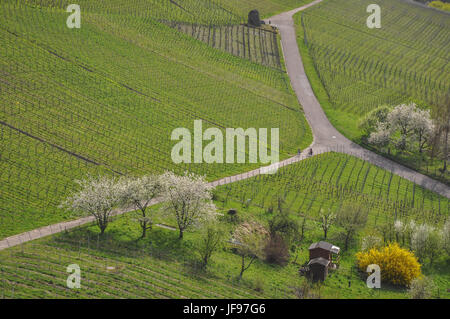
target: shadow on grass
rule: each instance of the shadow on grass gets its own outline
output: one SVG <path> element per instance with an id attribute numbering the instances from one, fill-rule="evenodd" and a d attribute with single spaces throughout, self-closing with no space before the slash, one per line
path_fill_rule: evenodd
<path id="1" fill-rule="evenodd" d="M 190 241 L 184 240 L 179 240 L 177 232 L 163 229 L 155 228 L 148 232 L 146 238 L 141 238 L 139 232 L 127 233 L 127 230 L 122 230 L 115 228 L 108 230 L 101 236 L 95 226 L 86 226 L 67 232 L 63 232 L 52 237 L 48 244 L 73 251 L 84 250 L 89 250 L 90 253 L 97 254 L 105 258 L 118 257 L 136 258 L 151 257 L 163 260 L 175 260 L 179 262 L 187 261 L 191 258 L 189 252 L 193 250 L 193 245 Z"/>

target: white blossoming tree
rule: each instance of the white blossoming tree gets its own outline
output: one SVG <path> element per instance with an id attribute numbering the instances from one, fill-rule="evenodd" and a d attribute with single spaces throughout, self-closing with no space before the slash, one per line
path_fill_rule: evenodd
<path id="1" fill-rule="evenodd" d="M 397 106 L 388 113 L 384 121 L 380 121 L 377 125 L 377 130 L 371 133 L 368 139 L 369 143 L 381 146 L 388 146 L 391 142 L 395 144 L 398 149 L 405 150 L 412 143 L 408 143 L 409 140 L 417 142 L 419 152 L 422 153 L 425 146 L 430 140 L 434 131 L 434 127 L 429 110 L 423 110 L 419 108 L 413 103 L 409 104 L 402 104 Z"/>
<path id="2" fill-rule="evenodd" d="M 161 177 L 161 182 L 164 188 L 162 196 L 163 203 L 162 208 L 164 213 L 172 215 L 176 220 L 179 231 L 179 238 L 182 239 L 185 231 L 192 227 L 198 227 L 207 222 L 215 220 L 218 215 L 216 208 L 212 201 L 212 188 L 203 177 L 191 173 L 187 173 L 181 177 L 171 172 L 165 172 Z"/>
<path id="3" fill-rule="evenodd" d="M 155 175 L 147 175 L 140 177 L 127 177 L 123 178 L 119 181 L 118 186 L 120 193 L 121 201 L 123 205 L 132 205 L 139 215 L 138 218 L 139 223 L 142 230 L 142 238 L 146 237 L 147 230 L 152 229 L 152 219 L 148 214 L 147 209 L 150 205 L 153 199 L 154 199 L 161 195 L 163 187 L 160 181 L 160 177 Z"/>
<path id="4" fill-rule="evenodd" d="M 450 255 L 450 218 L 448 218 L 443 227 L 442 231 L 443 243 L 443 247 L 447 253 L 448 254 Z"/>
<path id="5" fill-rule="evenodd" d="M 362 120 L 361 121 L 358 127 L 363 131 L 365 135 L 369 136 L 370 134 L 371 133 L 377 129 L 378 123 L 382 123 L 386 122 L 386 119 L 388 114 L 391 110 L 390 106 L 382 105 L 384 106 L 380 106 L 366 114 Z"/>
<path id="6" fill-rule="evenodd" d="M 394 225 L 394 230 L 396 238 L 396 241 L 398 242 L 400 241 L 400 237 L 401 235 L 403 239 L 405 238 L 403 236 L 405 231 L 406 225 L 400 220 L 395 220 Z M 404 239 L 403 241 L 404 243 Z"/>
<path id="7" fill-rule="evenodd" d="M 369 251 L 369 250 L 374 248 L 378 248 L 382 247 L 382 239 L 379 237 L 375 235 L 368 235 L 364 237 L 363 238 L 361 242 L 361 250 L 364 251 Z"/>
<path id="8" fill-rule="evenodd" d="M 426 144 L 432 137 L 435 128 L 429 110 L 424 110 L 416 108 L 415 112 L 412 115 L 411 121 L 411 125 L 413 129 L 415 139 L 417 140 L 418 144 L 419 153 L 422 153 L 424 148 Z"/>
<path id="9" fill-rule="evenodd" d="M 411 299 L 427 299 L 431 298 L 436 287 L 432 279 L 424 276 L 422 276 L 422 277 L 414 279 L 411 283 L 409 289 L 408 288 L 408 293 Z"/>
<path id="10" fill-rule="evenodd" d="M 423 261 L 423 260 L 426 256 L 427 252 L 427 242 L 429 238 L 430 234 L 433 230 L 433 228 L 425 224 L 422 224 L 417 226 L 414 233 L 412 235 L 411 242 L 411 246 L 420 260 Z"/>
<path id="11" fill-rule="evenodd" d="M 395 143 L 397 147 L 402 150 L 406 149 L 407 145 L 407 139 L 414 128 L 413 125 L 413 115 L 416 110 L 416 104 L 402 104 L 395 107 L 388 115 L 386 121 L 387 125 L 389 125 L 389 129 L 392 135 L 395 131 L 399 131 L 401 136 L 400 140 Z"/>
<path id="12" fill-rule="evenodd" d="M 439 255 L 442 250 L 443 246 L 442 236 L 442 232 L 429 225 L 423 224 L 418 226 L 412 236 L 411 244 L 412 248 L 415 252 L 419 259 L 422 263 L 427 256 L 430 261 L 430 265 L 432 265 L 435 258 Z"/>
<path id="13" fill-rule="evenodd" d="M 321 223 L 320 225 L 324 233 L 324 240 L 328 239 L 327 238 L 328 233 L 331 227 L 334 223 L 336 219 L 336 214 L 329 209 L 326 211 L 322 209 L 320 211 Z"/>
<path id="14" fill-rule="evenodd" d="M 409 223 L 405 223 L 403 232 L 405 240 L 409 245 L 411 249 L 412 246 L 412 238 L 418 226 L 414 220 L 410 220 Z"/>
<path id="15" fill-rule="evenodd" d="M 113 209 L 119 206 L 121 201 L 119 188 L 117 186 L 116 178 L 107 176 L 101 176 L 97 177 L 89 177 L 85 180 L 77 181 L 81 189 L 60 205 L 75 213 L 87 214 L 92 215 L 95 219 L 100 230 L 103 235 L 110 221 Z"/>
<path id="16" fill-rule="evenodd" d="M 385 147 L 389 145 L 391 141 L 391 134 L 392 134 L 388 126 L 384 123 L 379 123 L 376 131 L 371 133 L 368 140 L 371 144 L 377 145 L 381 147 Z"/>

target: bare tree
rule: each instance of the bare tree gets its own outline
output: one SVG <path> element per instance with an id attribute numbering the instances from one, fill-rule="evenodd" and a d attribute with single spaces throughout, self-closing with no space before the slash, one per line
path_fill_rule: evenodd
<path id="1" fill-rule="evenodd" d="M 277 264 L 282 266 L 286 265 L 289 260 L 290 255 L 289 254 L 289 249 L 284 239 L 279 234 L 275 233 L 276 234 L 270 234 L 270 238 L 265 246 L 264 251 L 265 260 L 269 263 Z"/>
<path id="2" fill-rule="evenodd" d="M 306 231 L 310 228 L 307 225 L 307 219 L 305 215 L 303 216 L 302 222 L 300 226 L 300 235 L 298 241 L 300 243 L 304 240 Z"/>
<path id="3" fill-rule="evenodd" d="M 279 210 L 274 217 L 269 220 L 269 231 L 271 236 L 279 235 L 289 247 L 292 244 L 298 239 L 299 235 L 299 226 L 297 221 L 290 216 L 287 210 Z"/>
<path id="4" fill-rule="evenodd" d="M 241 270 L 239 275 L 239 279 L 241 279 L 244 272 L 251 266 L 255 259 L 264 257 L 264 249 L 269 239 L 269 233 L 264 226 L 255 221 L 244 223 L 238 226 L 235 231 L 233 237 L 233 242 L 236 246 L 236 250 L 241 257 Z M 250 259 L 248 263 L 246 263 L 246 258 Z"/>
<path id="5" fill-rule="evenodd" d="M 94 217 L 102 236 L 110 221 L 112 212 L 120 203 L 120 194 L 115 177 L 103 176 L 97 177 L 89 177 L 85 180 L 77 181 L 81 188 L 78 192 L 75 193 L 60 205 L 70 210 L 76 213 L 89 214 Z"/>
<path id="6" fill-rule="evenodd" d="M 142 232 L 141 238 L 146 237 L 147 230 L 152 229 L 152 220 L 147 213 L 147 209 L 153 199 L 161 195 L 162 191 L 162 187 L 159 176 L 151 175 L 146 175 L 138 178 L 130 177 L 122 178 L 119 182 L 119 187 L 122 204 L 127 205 L 132 205 L 139 214 L 138 219 Z"/>
<path id="7" fill-rule="evenodd" d="M 358 231 L 364 227 L 367 221 L 368 215 L 368 210 L 361 205 L 351 204 L 344 204 L 338 211 L 336 217 L 336 223 L 344 229 L 345 243 L 345 250 L 347 250 L 350 242 Z"/>
<path id="8" fill-rule="evenodd" d="M 329 209 L 326 211 L 322 209 L 321 209 L 320 213 L 321 219 L 321 226 L 324 232 L 324 240 L 328 239 L 327 238 L 328 232 L 331 227 L 335 221 L 336 217 L 336 214 L 334 213 Z"/>
<path id="9" fill-rule="evenodd" d="M 223 229 L 214 223 L 211 223 L 202 229 L 202 234 L 201 239 L 196 247 L 197 250 L 200 255 L 201 259 L 201 265 L 203 269 L 206 268 L 214 252 L 216 252 L 222 245 L 225 233 Z"/>
<path id="10" fill-rule="evenodd" d="M 182 239 L 184 233 L 188 228 L 199 226 L 206 222 L 213 220 L 217 217 L 216 208 L 212 201 L 212 193 L 211 191 L 213 187 L 209 185 L 203 177 L 190 173 L 180 176 L 176 175 L 172 172 L 166 172 L 161 177 L 161 182 L 164 188 L 162 196 L 163 203 L 162 208 L 163 212 L 175 216 L 179 231 L 179 238 Z"/>

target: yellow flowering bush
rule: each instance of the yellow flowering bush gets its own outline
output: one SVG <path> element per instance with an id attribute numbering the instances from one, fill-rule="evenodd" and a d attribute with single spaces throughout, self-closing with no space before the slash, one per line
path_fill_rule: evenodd
<path id="1" fill-rule="evenodd" d="M 359 252 L 356 255 L 359 268 L 365 272 L 368 265 L 375 264 L 379 266 L 381 271 L 381 277 L 382 281 L 386 281 L 396 285 L 409 286 L 413 280 L 421 275 L 421 266 L 417 259 L 412 252 L 402 248 L 396 243 L 392 243 L 387 246 L 380 248 L 374 248 L 367 251 Z"/>

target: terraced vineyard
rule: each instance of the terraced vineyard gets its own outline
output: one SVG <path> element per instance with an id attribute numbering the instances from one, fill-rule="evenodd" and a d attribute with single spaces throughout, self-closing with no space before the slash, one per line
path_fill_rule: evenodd
<path id="1" fill-rule="evenodd" d="M 203 276 L 193 278 L 186 274 L 184 265 L 174 262 L 170 263 L 166 260 L 162 260 L 147 251 L 137 249 L 129 251 L 130 247 L 104 246 L 98 246 L 88 247 L 88 242 L 82 242 L 83 246 L 77 251 L 75 247 L 81 242 L 62 241 L 28 245 L 23 251 L 19 249 L 9 252 L 7 259 L 2 258 L 0 265 L 2 277 L 3 298 L 130 298 L 134 299 L 149 298 L 165 299 L 170 298 L 257 298 L 262 296 L 246 288 L 237 287 L 221 279 L 210 278 Z M 68 265 L 76 262 L 86 275 L 83 281 L 83 290 L 68 289 L 65 280 L 67 276 L 65 269 Z"/>
<path id="2" fill-rule="evenodd" d="M 419 7 L 400 0 L 391 1 L 387 0 L 372 1 L 368 0 L 351 0 L 347 1 L 327 0 L 297 15 L 295 20 L 299 26 L 303 26 L 301 30 L 303 40 L 306 44 L 320 78 L 328 94 L 331 104 L 327 113 L 334 125 L 352 138 L 358 138 L 360 134 L 357 127 L 359 118 L 379 105 L 394 105 L 412 100 L 421 104 L 430 105 L 437 102 L 439 98 L 450 90 L 450 67 L 448 62 L 450 58 L 450 20 L 448 14 Z M 370 14 L 365 14 L 367 6 L 372 3 L 379 4 L 382 9 L 382 29 L 368 29 L 365 21 Z"/>
<path id="3" fill-rule="evenodd" d="M 213 47 L 260 64 L 270 67 L 278 69 L 282 72 L 283 68 L 280 57 L 281 48 L 279 47 L 277 33 L 270 28 L 255 28 L 244 25 L 218 26 L 210 26 L 194 24 L 171 23 L 172 27 L 208 44 Z"/>
<path id="4" fill-rule="evenodd" d="M 0 242 L 0 298 L 179 298 L 183 299 L 222 298 L 409 298 L 406 287 L 383 285 L 381 289 L 367 289 L 365 274 L 358 270 L 355 254 L 363 249 L 362 239 L 375 235 L 381 242 L 401 241 L 393 229 L 396 222 L 408 223 L 411 233 L 426 227 L 439 243 L 420 259 L 423 275 L 436 286 L 430 297 L 449 299 L 450 268 L 445 227 L 450 216 L 450 200 L 356 157 L 326 150 L 326 138 L 317 138 L 312 158 L 303 157 L 314 138 L 286 74 L 277 31 L 267 24 L 262 29 L 245 26 L 249 10 L 258 8 L 263 18 L 301 6 L 311 0 L 79 0 L 82 28 L 69 29 L 66 24 L 68 0 L 1 0 L 0 13 L 0 239 L 33 229 L 41 238 L 24 243 L 21 236 Z M 358 119 L 381 104 L 395 104 L 411 100 L 430 106 L 449 90 L 449 15 L 395 0 L 326 0 L 296 16 L 300 52 L 312 87 L 331 121 L 348 136 L 359 142 Z M 267 163 L 207 164 L 176 164 L 170 155 L 177 141 L 170 139 L 175 128 L 186 128 L 193 132 L 194 120 L 201 120 L 204 129 L 217 127 L 225 136 L 226 128 L 280 128 L 280 161 L 303 151 L 298 161 L 281 168 L 274 175 L 259 175 L 215 188 L 213 196 L 218 215 L 214 225 L 224 233 L 206 268 L 199 266 L 204 259 L 199 250 L 206 240 L 202 228 L 186 228 L 158 204 L 148 208 L 142 225 L 132 211 L 113 217 L 104 234 L 94 222 L 44 237 L 36 228 L 76 217 L 58 206 L 76 189 L 76 180 L 91 175 L 138 176 L 171 170 L 178 174 L 188 171 L 206 176 L 209 181 L 255 169 Z M 298 272 L 309 262 L 309 244 L 325 239 L 341 247 L 339 266 L 318 286 Z M 368 221 L 351 236 L 338 218 L 325 235 L 321 211 L 339 212 L 348 203 L 369 209 Z M 270 229 L 270 240 L 261 243 L 247 258 L 250 267 L 242 278 L 245 262 L 237 252 L 243 247 L 235 229 L 250 226 L 244 222 L 259 222 L 257 230 Z M 365 28 L 367 4 L 375 2 L 383 5 L 383 29 L 373 31 Z M 80 265 L 81 289 L 68 289 L 68 265 Z M 418 252 L 406 227 L 402 227 L 401 247 Z M 275 217 L 283 218 L 282 226 L 297 228 L 285 237 L 273 229 Z M 130 198 L 128 184 L 120 183 L 121 204 Z M 274 262 L 269 258 L 274 242 L 283 262 Z M 321 124 L 310 110 L 310 99 L 305 99 L 310 122 Z M 288 63 L 293 83 L 308 84 L 294 73 Z M 282 34 L 295 38 L 291 24 L 285 25 Z M 314 96 L 309 90 L 295 90 L 310 96 Z M 152 227 L 145 231 L 149 216 Z M 316 126 L 330 132 L 330 126 Z M 350 143 L 340 135 L 337 140 Z M 203 210 L 196 205 L 196 214 Z"/>
<path id="5" fill-rule="evenodd" d="M 411 219 L 438 224 L 449 214 L 448 200 L 437 196 L 401 179 L 351 156 L 334 153 L 325 153 L 279 170 L 277 174 L 258 177 L 218 188 L 216 206 L 225 214 L 228 209 L 237 209 L 240 220 L 258 220 L 265 223 L 276 214 L 278 198 L 283 198 L 283 208 L 295 219 L 303 220 L 306 216 L 306 234 L 297 253 L 292 253 L 289 265 L 281 266 L 268 264 L 258 259 L 239 282 L 234 279 L 239 274 L 240 258 L 227 245 L 215 254 L 207 272 L 200 272 L 195 268 L 197 257 L 194 251 L 200 240 L 200 233 L 195 230 L 186 233 L 186 238 L 180 241 L 177 233 L 168 229 L 155 227 L 146 239 L 136 240 L 140 235 L 140 228 L 131 214 L 121 216 L 111 223 L 104 237 L 100 237 L 97 226 L 88 226 L 28 243 L 0 252 L 0 294 L 6 298 L 295 298 L 295 292 L 302 284 L 304 278 L 298 276 L 298 267 L 308 259 L 308 247 L 310 243 L 322 239 L 323 234 L 318 221 L 319 208 L 334 207 L 348 201 L 370 206 L 370 219 L 363 233 L 371 234 L 380 226 L 392 222 L 396 210 L 398 219 L 406 220 Z M 339 270 L 332 272 L 320 288 L 322 298 L 407 298 L 406 289 L 390 286 L 376 291 L 367 288 L 364 280 L 354 266 L 354 255 L 359 244 L 356 239 L 348 251 L 342 253 Z M 450 298 L 446 288 L 450 280 L 448 269 L 444 259 L 436 262 L 434 268 L 425 268 L 424 273 L 431 278 L 440 289 L 434 293 L 433 298 Z M 80 265 L 82 289 L 68 289 L 66 285 L 67 274 L 66 267 L 72 264 Z M 175 219 L 158 214 L 154 210 L 156 221 L 175 227 Z M 334 243 L 340 245 L 339 226 L 334 226 L 329 235 Z M 223 227 L 232 231 L 235 226 L 224 217 L 219 220 Z M 268 212 L 271 205 L 275 211 Z"/>
<path id="6" fill-rule="evenodd" d="M 325 153 L 280 169 L 275 175 L 261 175 L 257 177 L 220 187 L 221 199 L 234 198 L 243 204 L 249 201 L 254 206 L 266 209 L 276 209 L 280 199 L 285 207 L 291 214 L 301 217 L 305 216 L 314 220 L 318 220 L 320 210 L 329 208 L 334 211 L 345 203 L 360 203 L 369 208 L 371 217 L 367 228 L 371 228 L 400 219 L 409 220 L 411 218 L 433 224 L 442 224 L 450 213 L 450 203 L 449 199 L 437 195 L 393 174 L 352 156 L 336 153 Z"/>
<path id="7" fill-rule="evenodd" d="M 0 54 L 0 167 L 0 238 L 69 218 L 68 214 L 58 209 L 57 204 L 74 188 L 74 181 L 89 174 L 141 174 L 169 169 L 179 172 L 188 170 L 207 175 L 210 180 L 250 169 L 259 164 L 174 164 L 171 158 L 171 148 L 177 141 L 169 141 L 172 130 L 179 127 L 192 128 L 195 119 L 203 119 L 203 128 L 216 127 L 224 131 L 226 127 L 280 128 L 280 157 L 285 158 L 310 144 L 312 137 L 300 106 L 289 85 L 288 77 L 284 72 L 242 59 L 212 48 L 159 22 L 159 16 L 168 11 L 173 19 L 189 21 L 181 9 L 167 1 L 81 1 L 82 13 L 82 29 L 68 29 L 65 23 L 69 13 L 65 12 L 66 1 L 18 1 L 8 0 L 1 3 Z M 196 11 L 208 20 L 208 12 L 218 18 L 210 23 L 229 23 L 230 14 L 208 1 L 209 5 Z M 199 7 L 207 1 L 183 1 Z"/>

